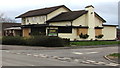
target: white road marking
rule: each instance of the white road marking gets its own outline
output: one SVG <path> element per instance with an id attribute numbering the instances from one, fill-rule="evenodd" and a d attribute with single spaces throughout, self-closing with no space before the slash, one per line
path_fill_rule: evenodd
<path id="1" fill-rule="evenodd" d="M 84 53 L 76 52 L 72 52 L 75 54 L 79 54 L 80 55 Z"/>
<path id="2" fill-rule="evenodd" d="M 77 59 L 73 60 L 76 62 L 79 62 L 79 60 Z"/>
<path id="3" fill-rule="evenodd" d="M 27 56 L 30 56 L 32 54 L 27 54 Z"/>
<path id="4" fill-rule="evenodd" d="M 105 64 L 105 62 L 98 62 L 98 64 Z"/>
<path id="5" fill-rule="evenodd" d="M 38 57 L 40 55 L 34 55 L 32 56 Z"/>
<path id="6" fill-rule="evenodd" d="M 108 64 L 105 65 L 109 66 L 116 66 L 120 65 L 115 63 L 112 63 Z"/>
<path id="7" fill-rule="evenodd" d="M 87 52 L 83 53 L 79 52 L 73 52 L 71 53 L 80 55 L 85 54 L 94 54 L 99 52 Z"/>
<path id="8" fill-rule="evenodd" d="M 99 52 L 87 52 L 89 53 L 84 53 L 87 54 L 94 54 Z"/>
<path id="9" fill-rule="evenodd" d="M 48 56 L 43 54 L 38 55 L 43 58 L 48 58 Z"/>
<path id="10" fill-rule="evenodd" d="M 89 64 L 91 62 L 83 61 L 81 62 L 84 63 Z"/>
<path id="11" fill-rule="evenodd" d="M 53 56 L 52 58 L 56 59 L 60 57 L 57 56 Z"/>
<path id="12" fill-rule="evenodd" d="M 89 60 L 85 60 L 92 63 L 95 63 L 96 61 Z"/>
<path id="13" fill-rule="evenodd" d="M 17 53 L 15 54 L 19 54 L 21 53 Z"/>

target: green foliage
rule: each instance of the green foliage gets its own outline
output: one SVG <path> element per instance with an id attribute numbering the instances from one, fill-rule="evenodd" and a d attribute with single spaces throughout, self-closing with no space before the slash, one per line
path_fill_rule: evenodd
<path id="1" fill-rule="evenodd" d="M 46 43 L 45 46 L 50 47 L 60 47 L 64 46 L 64 43 L 62 39 L 58 37 L 49 37 L 46 39 Z"/>
<path id="2" fill-rule="evenodd" d="M 39 46 L 52 47 L 63 47 L 65 44 L 65 40 L 64 42 L 61 38 L 57 37 L 52 37 L 41 35 L 37 36 L 33 36 L 26 38 L 21 37 L 17 36 L 13 37 L 15 36 L 6 36 L 2 38 L 2 44 L 9 45 L 26 45 L 35 46 Z"/>
<path id="3" fill-rule="evenodd" d="M 26 44 L 29 45 L 35 46 L 39 46 L 52 47 L 60 47 L 64 46 L 64 42 L 61 38 L 57 37 L 50 37 L 42 35 L 38 36 L 32 36 L 26 39 Z"/>
<path id="4" fill-rule="evenodd" d="M 14 36 L 5 36 L 3 37 L 2 38 L 2 44 L 9 45 L 21 45 L 25 44 L 25 41 L 23 37 L 18 36 L 12 37 Z"/>
<path id="5" fill-rule="evenodd" d="M 99 39 L 103 37 L 105 35 L 101 34 L 97 36 L 95 36 L 95 38 L 99 38 Z"/>
<path id="6" fill-rule="evenodd" d="M 73 45 L 82 46 L 91 45 L 89 46 L 94 45 L 107 45 L 120 44 L 120 41 L 81 41 L 79 42 L 72 42 L 69 44 Z"/>
<path id="7" fill-rule="evenodd" d="M 112 53 L 114 54 L 110 54 L 109 56 L 118 57 L 120 58 L 120 53 Z"/>
<path id="8" fill-rule="evenodd" d="M 81 38 L 86 39 L 90 36 L 87 34 L 82 34 L 82 33 L 78 36 Z"/>

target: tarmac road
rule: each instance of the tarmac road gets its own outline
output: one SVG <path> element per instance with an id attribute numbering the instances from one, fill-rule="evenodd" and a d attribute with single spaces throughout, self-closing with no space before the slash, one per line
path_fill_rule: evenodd
<path id="1" fill-rule="evenodd" d="M 118 47 L 116 46 L 114 47 L 109 47 L 93 48 L 87 48 L 71 49 L 51 49 L 45 50 L 47 49 L 43 50 L 45 49 L 39 50 L 2 50 L 2 60 L 3 66 L 99 66 L 97 65 L 102 66 L 118 66 L 118 64 L 110 62 L 111 61 L 106 60 L 103 56 L 107 55 L 108 54 L 118 52 Z"/>

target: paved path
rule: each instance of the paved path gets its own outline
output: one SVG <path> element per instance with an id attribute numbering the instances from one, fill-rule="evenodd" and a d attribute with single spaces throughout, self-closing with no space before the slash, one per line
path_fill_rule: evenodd
<path id="1" fill-rule="evenodd" d="M 102 47 L 104 48 L 100 47 L 102 48 L 85 48 L 81 49 L 83 48 L 77 49 L 51 49 L 45 50 L 47 49 L 43 50 L 3 50 L 3 65 L 6 66 L 27 66 L 25 65 L 30 66 L 99 66 L 97 65 L 104 66 L 116 66 L 119 64 L 113 63 L 109 61 L 104 58 L 103 57 L 103 56 L 111 53 L 118 52 L 118 47 Z"/>

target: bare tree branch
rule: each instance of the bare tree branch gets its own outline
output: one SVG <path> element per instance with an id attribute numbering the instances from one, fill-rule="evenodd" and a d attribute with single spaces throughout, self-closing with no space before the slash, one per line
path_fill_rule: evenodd
<path id="1" fill-rule="evenodd" d="M 4 16 L 6 15 L 4 13 L 0 13 L 0 22 L 3 23 L 15 23 L 15 20 L 12 19 Z"/>

